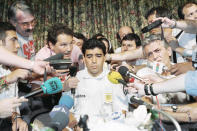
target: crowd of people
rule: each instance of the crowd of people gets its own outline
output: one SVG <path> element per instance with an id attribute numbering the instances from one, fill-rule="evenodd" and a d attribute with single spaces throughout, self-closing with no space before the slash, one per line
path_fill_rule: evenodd
<path id="1" fill-rule="evenodd" d="M 0 129 L 5 131 L 12 130 L 26 131 L 31 129 L 30 123 L 40 114 L 50 112 L 54 106 L 58 104 L 59 99 L 64 95 L 70 95 L 74 101 L 74 106 L 70 111 L 72 115 L 68 127 L 74 130 L 78 130 L 77 124 L 81 116 L 85 114 L 89 116 L 89 121 L 95 122 L 98 116 L 104 116 L 104 113 L 119 112 L 123 113 L 131 111 L 131 108 L 137 108 L 130 103 L 129 97 L 134 95 L 139 97 L 144 101 L 152 105 L 157 108 L 166 112 L 173 116 L 179 122 L 187 122 L 189 123 L 197 121 L 196 113 L 197 79 L 197 48 L 196 44 L 197 40 L 197 4 L 189 2 L 181 6 L 177 12 L 181 20 L 174 20 L 170 11 L 164 7 L 154 7 L 148 11 L 145 17 L 149 25 L 159 20 L 162 21 L 161 25 L 149 30 L 149 35 L 145 38 L 140 38 L 139 34 L 135 34 L 135 29 L 126 25 L 121 27 L 117 33 L 117 40 L 120 44 L 120 48 L 114 49 L 109 39 L 101 33 L 92 35 L 92 38 L 87 38 L 82 34 L 78 32 L 73 32 L 68 26 L 63 23 L 57 23 L 52 25 L 47 32 L 47 39 L 46 45 L 37 52 L 35 49 L 35 42 L 33 39 L 33 32 L 36 25 L 36 19 L 33 11 L 29 5 L 24 1 L 16 1 L 8 8 L 8 22 L 0 22 L 0 118 Z M 57 77 L 61 79 L 63 88 L 61 92 L 50 95 L 39 95 L 26 99 L 23 96 L 41 88 L 37 81 L 41 83 L 48 78 Z M 55 70 L 46 59 L 59 53 L 63 54 L 63 59 L 71 60 L 73 66 L 78 69 L 75 75 L 71 75 L 71 69 Z M 114 84 L 109 81 L 108 76 L 111 71 L 118 71 L 121 66 L 127 67 L 130 72 L 142 78 L 144 81 L 131 77 L 124 77 L 123 80 L 128 84 Z M 161 117 L 163 121 L 170 121 L 164 117 Z"/>

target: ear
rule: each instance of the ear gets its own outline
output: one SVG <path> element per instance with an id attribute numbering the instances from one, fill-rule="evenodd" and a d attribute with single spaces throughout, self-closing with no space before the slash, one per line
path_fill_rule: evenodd
<path id="1" fill-rule="evenodd" d="M 172 54 L 172 50 L 170 46 L 169 48 L 168 46 L 167 51 L 170 57 Z"/>
<path id="2" fill-rule="evenodd" d="M 84 54 L 83 56 L 83 61 L 86 68 L 86 64 Z"/>
<path id="3" fill-rule="evenodd" d="M 49 48 L 54 51 L 54 46 L 49 40 L 48 44 Z"/>
<path id="4" fill-rule="evenodd" d="M 14 20 L 10 20 L 10 22 L 15 28 L 16 26 L 16 22 Z"/>

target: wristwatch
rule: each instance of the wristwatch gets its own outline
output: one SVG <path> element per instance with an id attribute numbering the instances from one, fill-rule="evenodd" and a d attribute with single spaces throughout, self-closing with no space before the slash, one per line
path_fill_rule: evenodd
<path id="1" fill-rule="evenodd" d="M 173 105 L 171 107 L 174 113 L 175 112 L 176 112 L 178 108 L 177 106 Z"/>

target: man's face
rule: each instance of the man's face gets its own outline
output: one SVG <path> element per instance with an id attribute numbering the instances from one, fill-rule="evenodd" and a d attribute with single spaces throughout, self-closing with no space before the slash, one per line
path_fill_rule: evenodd
<path id="1" fill-rule="evenodd" d="M 16 22 L 13 23 L 13 24 L 16 28 L 17 33 L 18 33 L 22 36 L 27 37 L 31 35 L 32 35 L 34 28 L 36 24 L 36 20 L 35 20 L 34 16 L 33 16 L 30 14 L 29 13 L 18 10 L 16 14 L 16 20 L 17 18 Z"/>
<path id="2" fill-rule="evenodd" d="M 163 63 L 167 66 L 171 65 L 170 64 L 170 58 L 169 58 L 171 55 L 171 49 L 169 46 L 167 50 L 162 43 L 162 41 L 158 40 L 156 40 L 145 46 L 144 51 L 145 54 L 147 59 L 152 62 L 154 61 Z"/>
<path id="3" fill-rule="evenodd" d="M 17 54 L 18 48 L 19 48 L 19 44 L 17 39 L 16 32 L 11 30 L 10 31 L 6 31 L 6 37 L 3 41 L 2 39 L 2 46 L 4 46 L 4 48 L 5 48 L 9 51 L 13 53 Z"/>
<path id="4" fill-rule="evenodd" d="M 102 50 L 98 48 L 93 48 L 95 49 L 87 49 L 85 53 L 84 60 L 86 66 L 89 74 L 95 77 L 102 73 L 103 69 L 103 65 L 105 60 L 105 57 Z"/>
<path id="5" fill-rule="evenodd" d="M 78 39 L 75 37 L 73 37 L 73 44 L 77 45 L 80 49 L 82 49 L 83 41 L 82 39 Z"/>
<path id="6" fill-rule="evenodd" d="M 119 33 L 120 39 L 122 40 L 124 36 L 130 33 L 133 33 L 130 27 L 124 26 L 126 27 L 121 27 L 118 33 Z"/>
<path id="7" fill-rule="evenodd" d="M 197 20 L 197 5 L 196 4 L 192 4 L 192 6 L 188 7 L 184 7 L 183 9 L 184 19 L 193 20 Z"/>
<path id="8" fill-rule="evenodd" d="M 121 48 L 121 52 L 132 51 L 136 49 L 136 44 L 135 40 L 123 40 L 122 43 Z"/>
<path id="9" fill-rule="evenodd" d="M 64 34 L 59 34 L 57 37 L 57 41 L 55 45 L 53 45 L 53 44 L 49 42 L 49 43 L 51 50 L 53 50 L 56 54 L 60 53 L 64 53 L 64 59 L 69 59 L 71 55 L 71 52 L 73 48 L 72 39 L 74 38 L 70 35 Z"/>

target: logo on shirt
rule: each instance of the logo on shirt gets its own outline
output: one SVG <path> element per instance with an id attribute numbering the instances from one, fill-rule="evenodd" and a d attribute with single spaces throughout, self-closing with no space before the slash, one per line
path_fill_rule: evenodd
<path id="1" fill-rule="evenodd" d="M 84 94 L 79 94 L 74 97 L 76 98 L 85 98 L 87 96 Z"/>

